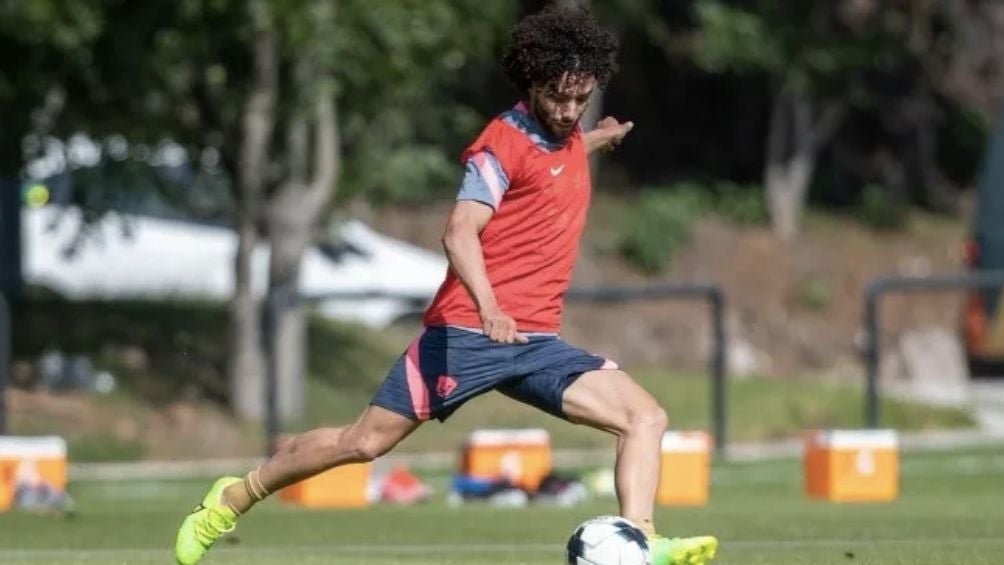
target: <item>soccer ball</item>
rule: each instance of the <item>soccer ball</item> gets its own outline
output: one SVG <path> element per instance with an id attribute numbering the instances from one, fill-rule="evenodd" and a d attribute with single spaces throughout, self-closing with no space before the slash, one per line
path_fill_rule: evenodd
<path id="1" fill-rule="evenodd" d="M 617 516 L 600 516 L 589 520 L 579 525 L 568 540 L 566 553 L 568 565 L 650 565 L 651 559 L 647 542 L 644 533 L 628 520 Z"/>

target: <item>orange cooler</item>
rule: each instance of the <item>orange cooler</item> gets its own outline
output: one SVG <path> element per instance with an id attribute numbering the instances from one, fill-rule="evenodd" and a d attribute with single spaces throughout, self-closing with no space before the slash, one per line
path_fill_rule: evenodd
<path id="1" fill-rule="evenodd" d="M 280 498 L 283 502 L 292 503 L 311 508 L 347 508 L 369 506 L 369 490 L 373 463 L 358 463 L 334 468 L 290 486 L 280 491 Z"/>
<path id="2" fill-rule="evenodd" d="M 530 491 L 536 491 L 541 482 L 552 470 L 552 457 L 550 437 L 545 429 L 487 429 L 474 431 L 468 438 L 463 450 L 462 474 L 488 480 L 506 478 L 514 484 Z"/>
<path id="3" fill-rule="evenodd" d="M 659 505 L 688 505 L 693 506 L 706 504 L 709 496 L 710 454 L 710 435 L 702 431 L 689 431 L 685 432 L 671 431 L 664 434 L 661 446 L 661 470 L 656 499 Z"/>
<path id="4" fill-rule="evenodd" d="M 64 438 L 53 436 L 32 437 L 16 436 L 0 436 L 0 511 L 8 510 L 12 506 L 16 486 L 21 483 L 34 486 L 41 484 L 58 491 L 65 491 L 67 480 L 67 448 Z"/>
<path id="5" fill-rule="evenodd" d="M 899 468 L 897 434 L 892 430 L 823 430 L 809 433 L 805 445 L 804 467 L 806 491 L 809 496 L 834 501 L 890 501 L 898 497 Z"/>

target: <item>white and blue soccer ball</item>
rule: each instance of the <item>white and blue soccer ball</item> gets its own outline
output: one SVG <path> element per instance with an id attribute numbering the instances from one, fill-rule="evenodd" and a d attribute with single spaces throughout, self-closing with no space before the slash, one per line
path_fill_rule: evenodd
<path id="1" fill-rule="evenodd" d="M 601 516 L 590 519 L 578 526 L 568 541 L 566 553 L 568 565 L 650 565 L 651 557 L 645 535 L 636 525 L 624 518 L 616 516 Z"/>

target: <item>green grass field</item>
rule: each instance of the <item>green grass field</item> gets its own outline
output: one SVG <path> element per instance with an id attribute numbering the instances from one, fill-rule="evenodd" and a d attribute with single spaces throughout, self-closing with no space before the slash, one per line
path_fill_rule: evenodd
<path id="1" fill-rule="evenodd" d="M 657 518 L 664 532 L 680 535 L 715 533 L 723 543 L 717 564 L 996 564 L 1004 561 L 1004 449 L 908 454 L 902 460 L 902 494 L 897 502 L 885 504 L 837 504 L 807 500 L 802 494 L 800 461 L 788 460 L 714 465 L 712 501 L 702 508 L 659 508 Z M 307 511 L 269 501 L 244 518 L 238 531 L 212 551 L 205 564 L 481 564 L 562 564 L 563 542 L 576 524 L 588 517 L 615 511 L 613 499 L 598 499 L 574 508 L 533 506 L 522 509 L 504 509 L 481 505 L 448 508 L 441 497 L 447 477 L 430 478 L 441 494 L 428 504 L 414 507 L 379 506 L 361 511 Z M 209 481 L 119 482 L 81 482 L 71 486 L 79 509 L 72 519 L 14 513 L 0 515 L 0 564 L 168 564 L 176 525 L 199 497 Z"/>

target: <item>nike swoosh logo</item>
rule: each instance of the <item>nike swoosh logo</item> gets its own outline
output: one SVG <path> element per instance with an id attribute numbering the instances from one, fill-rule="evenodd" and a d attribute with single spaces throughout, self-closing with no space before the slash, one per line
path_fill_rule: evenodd
<path id="1" fill-rule="evenodd" d="M 565 165 L 561 165 L 557 167 L 550 167 L 550 172 L 552 176 L 558 176 L 562 172 L 565 167 Z"/>

